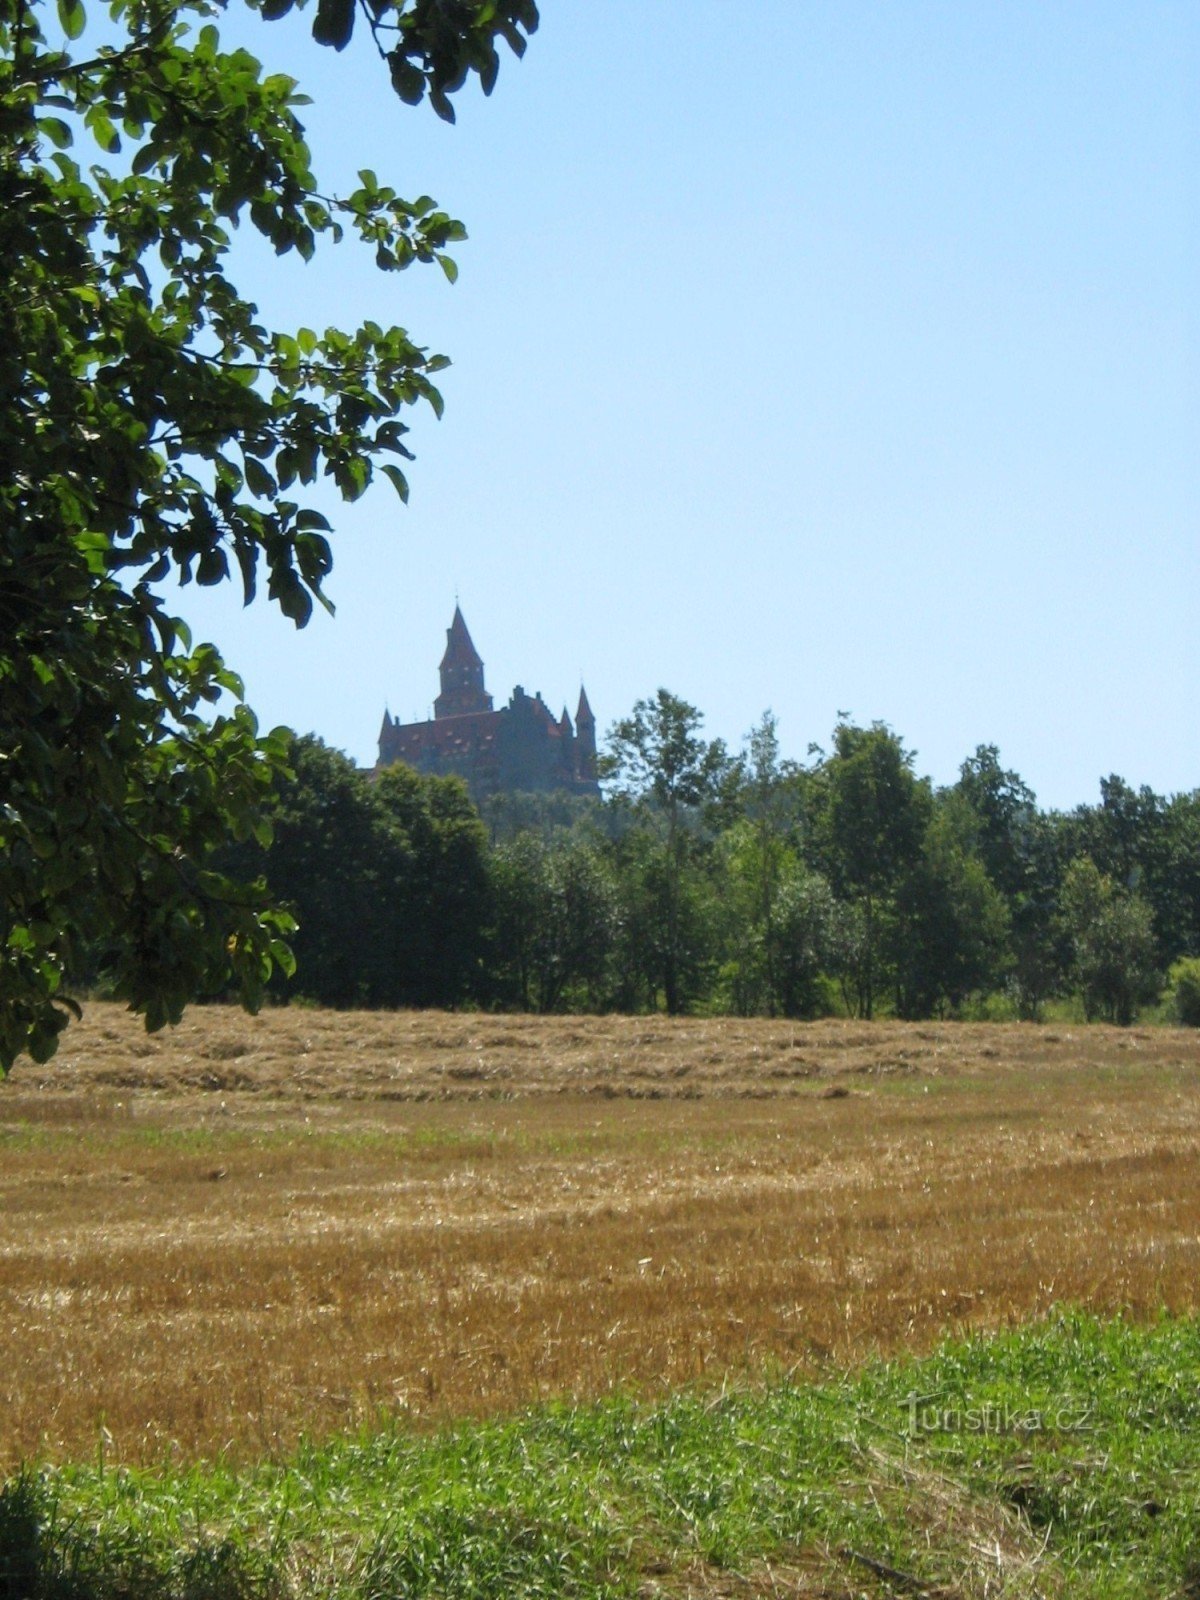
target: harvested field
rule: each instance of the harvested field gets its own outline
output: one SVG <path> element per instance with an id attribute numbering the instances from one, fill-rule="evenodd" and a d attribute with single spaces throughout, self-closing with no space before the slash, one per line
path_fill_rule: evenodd
<path id="1" fill-rule="evenodd" d="M 798 1366 L 813 1371 L 879 1350 L 924 1349 L 948 1329 L 1003 1325 L 1064 1300 L 1103 1310 L 1195 1309 L 1200 1298 L 1200 1034 L 1172 1030 L 991 1026 L 333 1014 L 294 1007 L 253 1019 L 220 1008 L 196 1009 L 174 1033 L 148 1038 L 116 1007 L 95 1005 L 49 1067 L 21 1066 L 0 1089 L 0 1405 L 2 1465 L 28 1454 L 155 1460 L 171 1452 L 254 1458 L 388 1411 L 423 1420 L 510 1410 L 547 1395 L 584 1396 Z"/>

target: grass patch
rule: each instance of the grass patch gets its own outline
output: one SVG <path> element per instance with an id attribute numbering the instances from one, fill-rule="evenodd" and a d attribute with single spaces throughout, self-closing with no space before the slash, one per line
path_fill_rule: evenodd
<path id="1" fill-rule="evenodd" d="M 630 1597 L 788 1593 L 823 1595 L 1182 1597 L 1200 1593 L 1200 1321 L 1164 1317 L 1146 1327 L 1068 1312 L 1003 1335 L 948 1342 L 923 1361 L 878 1363 L 810 1385 L 778 1380 L 715 1394 L 688 1388 L 653 1406 L 621 1398 L 581 1406 L 549 1405 L 501 1423 L 469 1424 L 421 1437 L 392 1421 L 240 1472 L 219 1463 L 137 1471 L 104 1463 L 22 1470 L 0 1490 L 0 1597 L 89 1600 L 239 1600 L 243 1597 L 331 1595 L 357 1600 L 478 1600 L 498 1596 Z"/>

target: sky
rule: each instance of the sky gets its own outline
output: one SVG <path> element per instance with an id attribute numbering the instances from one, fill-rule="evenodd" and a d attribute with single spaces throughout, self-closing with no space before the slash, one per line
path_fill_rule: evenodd
<path id="1" fill-rule="evenodd" d="M 351 507 L 323 488 L 319 502 L 335 526 L 334 620 L 318 615 L 304 632 L 232 591 L 181 590 L 177 609 L 241 671 L 262 724 L 289 723 L 371 764 L 384 708 L 406 720 L 430 715 L 446 630 L 459 600 L 499 705 L 518 683 L 573 713 L 582 679 L 602 731 L 662 685 L 702 710 L 707 734 L 735 747 L 771 707 L 785 755 L 802 760 L 842 717 L 890 723 L 934 781 L 948 784 L 978 744 L 994 744 L 1048 807 L 1092 802 L 1109 772 L 1166 793 L 1200 787 L 1200 9 L 1193 0 L 904 0 L 603 0 L 542 0 L 542 24 L 521 63 L 505 53 L 495 94 L 464 90 L 455 127 L 395 99 L 365 39 L 338 56 L 311 43 L 309 11 L 272 24 L 232 11 L 221 30 L 300 82 L 314 102 L 301 112 L 323 188 L 345 192 L 362 166 L 410 197 L 425 191 L 468 227 L 453 288 L 435 267 L 383 276 L 353 244 L 320 252 L 308 267 L 239 239 L 232 274 L 272 327 L 397 323 L 454 363 L 441 377 L 445 419 L 414 413 L 408 508 L 383 479 Z"/>

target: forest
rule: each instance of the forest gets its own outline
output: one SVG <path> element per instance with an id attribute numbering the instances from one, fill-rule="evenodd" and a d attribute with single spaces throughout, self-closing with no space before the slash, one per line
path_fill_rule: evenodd
<path id="1" fill-rule="evenodd" d="M 662 689 L 611 728 L 601 761 L 604 798 L 495 794 L 476 808 L 460 778 L 422 776 L 401 765 L 371 775 L 314 737 L 296 738 L 273 799 L 271 841 L 238 845 L 223 867 L 261 878 L 295 917 L 296 975 L 272 979 L 276 994 L 343 1007 L 467 1007 L 534 1011 L 714 1013 L 810 1018 L 822 1015 L 1041 1019 L 1050 1012 L 1123 1024 L 1142 1018 L 1200 1024 L 1200 790 L 1165 797 L 1114 776 L 1101 779 L 1099 802 L 1064 812 L 1046 810 L 993 746 L 978 747 L 946 788 L 918 774 L 913 754 L 890 726 L 842 721 L 803 764 L 782 757 L 775 718 L 767 711 L 737 754 L 704 736 L 701 712 Z"/>

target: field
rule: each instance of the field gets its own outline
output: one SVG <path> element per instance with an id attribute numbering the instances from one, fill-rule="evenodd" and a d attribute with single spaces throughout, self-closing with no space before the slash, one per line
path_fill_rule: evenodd
<path id="1" fill-rule="evenodd" d="M 827 1377 L 874 1354 L 929 1350 L 947 1334 L 1009 1327 L 1064 1302 L 1103 1313 L 1194 1312 L 1200 1299 L 1200 1036 L 1194 1031 L 1042 1027 L 329 1014 L 295 1007 L 252 1018 L 218 1008 L 194 1010 L 177 1031 L 149 1039 L 117 1007 L 93 1005 L 50 1067 L 20 1066 L 0 1088 L 0 1449 L 6 1469 L 21 1459 L 253 1463 L 365 1424 L 427 1427 L 457 1418 L 501 1416 L 551 1396 L 593 1401 L 618 1390 L 655 1401 L 683 1384 L 701 1395 L 747 1378 Z"/>

